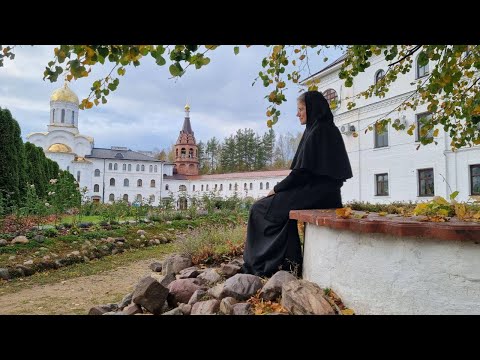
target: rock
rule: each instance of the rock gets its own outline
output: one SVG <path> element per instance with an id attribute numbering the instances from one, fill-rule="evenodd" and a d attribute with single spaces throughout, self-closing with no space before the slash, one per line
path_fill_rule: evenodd
<path id="1" fill-rule="evenodd" d="M 246 300 L 255 294 L 258 290 L 262 288 L 262 284 L 261 279 L 257 276 L 249 274 L 237 274 L 225 281 L 225 286 L 221 297 L 231 296 L 240 301 Z"/>
<path id="2" fill-rule="evenodd" d="M 19 236 L 15 237 L 12 241 L 11 244 L 17 244 L 15 243 L 25 244 L 29 242 L 29 240 L 24 236 Z"/>
<path id="3" fill-rule="evenodd" d="M 238 303 L 233 305 L 233 315 L 252 315 L 251 304 L 247 303 Z"/>
<path id="4" fill-rule="evenodd" d="M 138 230 L 137 231 L 137 235 L 141 235 L 139 236 L 144 235 L 145 235 L 145 231 L 141 229 L 140 229 Z"/>
<path id="5" fill-rule="evenodd" d="M 191 267 L 181 270 L 177 276 L 178 279 L 192 278 L 196 278 L 200 273 L 199 268 L 195 266 Z"/>
<path id="6" fill-rule="evenodd" d="M 240 272 L 241 267 L 235 264 L 228 263 L 230 264 L 222 264 L 220 270 L 221 273 L 227 278 L 231 277 Z"/>
<path id="7" fill-rule="evenodd" d="M 175 308 L 162 314 L 163 315 L 184 315 L 182 311 L 177 307 L 178 308 Z"/>
<path id="8" fill-rule="evenodd" d="M 0 239 L 0 247 L 8 245 L 8 244 L 7 240 L 3 239 Z"/>
<path id="9" fill-rule="evenodd" d="M 179 303 L 177 308 L 181 310 L 184 316 L 185 315 L 191 315 L 192 305 L 185 304 L 183 303 Z"/>
<path id="10" fill-rule="evenodd" d="M 328 302 L 323 296 L 323 291 L 317 284 L 304 280 L 294 280 L 296 281 L 291 281 L 283 285 L 282 290 L 282 296 L 281 305 L 292 314 L 297 315 L 332 315 L 336 313 Z"/>
<path id="11" fill-rule="evenodd" d="M 133 303 L 124 308 L 122 312 L 127 315 L 133 315 L 141 313 L 143 313 L 141 306 L 137 305 L 139 304 L 133 304 Z"/>
<path id="12" fill-rule="evenodd" d="M 225 297 L 227 298 L 223 298 L 220 303 L 220 312 L 221 312 L 226 315 L 232 315 L 233 313 L 233 305 L 234 305 L 238 302 L 235 298 L 231 297 Z"/>
<path id="13" fill-rule="evenodd" d="M 263 287 L 260 293 L 260 297 L 267 301 L 271 301 L 281 296 L 283 283 L 284 284 L 298 279 L 289 272 L 285 271 L 278 271 L 271 277 Z"/>
<path id="14" fill-rule="evenodd" d="M 210 284 L 213 284 L 217 282 L 222 279 L 215 269 L 207 269 L 207 270 L 202 273 L 203 274 L 198 275 L 198 279 L 204 280 L 205 281 Z"/>
<path id="15" fill-rule="evenodd" d="M 11 279 L 10 278 L 9 270 L 5 268 L 0 268 L 0 279 L 7 280 Z"/>
<path id="16" fill-rule="evenodd" d="M 117 310 L 118 308 L 116 304 L 106 304 L 102 305 L 98 305 L 94 307 L 91 308 L 88 314 L 89 315 L 102 315 L 109 312 L 113 312 Z"/>
<path id="17" fill-rule="evenodd" d="M 130 294 L 125 295 L 121 301 L 117 304 L 119 309 L 122 310 L 126 307 L 131 304 L 132 300 L 133 293 L 128 293 Z"/>
<path id="18" fill-rule="evenodd" d="M 33 265 L 33 260 L 32 261 L 31 259 L 26 261 L 22 264 L 25 265 Z"/>
<path id="19" fill-rule="evenodd" d="M 191 297 L 188 302 L 188 305 L 193 305 L 197 302 L 202 301 L 203 298 L 207 295 L 207 291 L 203 289 L 199 289 L 195 291 Z"/>
<path id="20" fill-rule="evenodd" d="M 39 243 L 43 243 L 46 239 L 46 237 L 42 235 L 36 235 L 34 238 L 35 241 Z"/>
<path id="21" fill-rule="evenodd" d="M 190 258 L 185 256 L 180 255 L 176 254 L 178 255 L 171 256 L 166 259 L 163 263 L 162 274 L 165 275 L 172 273 L 176 274 L 180 272 L 182 270 L 192 266 L 192 263 Z"/>
<path id="22" fill-rule="evenodd" d="M 180 279 L 174 281 L 169 284 L 168 288 L 170 292 L 168 298 L 168 302 L 170 306 L 176 307 L 178 303 L 188 303 L 190 299 L 197 289 L 201 289 L 201 286 L 196 283 L 199 282 L 195 279 Z"/>
<path id="23" fill-rule="evenodd" d="M 192 306 L 191 315 L 211 315 L 216 314 L 219 310 L 220 303 L 217 299 L 214 299 L 210 300 L 197 302 Z"/>
<path id="24" fill-rule="evenodd" d="M 158 281 L 151 277 L 147 276 L 140 280 L 135 289 L 132 296 L 132 301 L 137 304 L 142 306 L 146 309 L 154 314 L 160 314 L 163 306 L 166 300 L 169 293 L 169 289 L 158 282 Z"/>

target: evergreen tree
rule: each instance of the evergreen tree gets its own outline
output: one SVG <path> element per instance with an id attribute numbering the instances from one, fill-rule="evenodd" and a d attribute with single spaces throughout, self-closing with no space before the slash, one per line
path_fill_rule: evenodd
<path id="1" fill-rule="evenodd" d="M 20 193 L 19 180 L 19 167 L 20 161 L 18 151 L 16 147 L 18 143 L 18 139 L 14 139 L 17 132 L 15 124 L 17 122 L 13 119 L 9 110 L 0 108 L 0 182 L 0 192 L 3 192 L 5 206 L 10 207 L 15 205 L 19 206 Z"/>

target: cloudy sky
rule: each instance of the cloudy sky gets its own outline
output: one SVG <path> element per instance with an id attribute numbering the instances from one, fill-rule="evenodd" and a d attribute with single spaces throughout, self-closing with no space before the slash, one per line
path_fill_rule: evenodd
<path id="1" fill-rule="evenodd" d="M 79 129 L 81 133 L 95 138 L 95 147 L 126 146 L 134 150 L 148 150 L 166 148 L 175 142 L 183 123 L 184 115 L 184 106 L 187 100 L 191 107 L 190 119 L 197 141 L 205 141 L 214 136 L 222 140 L 240 128 L 251 128 L 262 135 L 267 130 L 265 113 L 269 103 L 264 97 L 268 93 L 261 83 L 252 84 L 261 69 L 261 62 L 269 50 L 263 46 L 241 47 L 239 56 L 234 55 L 233 46 L 223 46 L 211 53 L 211 61 L 209 65 L 199 70 L 189 67 L 185 75 L 176 81 L 170 78 L 167 66 L 158 67 L 150 56 L 144 58 L 142 65 L 136 68 L 129 67 L 125 76 L 121 77 L 118 89 L 109 95 L 108 103 L 81 111 L 79 117 Z M 63 84 L 63 77 L 55 83 L 42 80 L 46 64 L 53 59 L 53 46 L 37 46 L 17 46 L 15 61 L 5 60 L 4 67 L 0 67 L 0 107 L 9 109 L 21 126 L 23 139 L 28 133 L 46 131 L 49 118 L 49 97 L 52 92 Z M 293 133 L 303 130 L 296 117 L 296 100 L 300 87 L 293 84 L 287 84 L 286 96 L 288 101 L 280 107 L 282 114 L 278 124 L 273 127 L 277 134 L 289 131 Z M 100 67 L 93 70 L 89 77 L 71 82 L 68 86 L 82 99 L 88 95 L 92 82 L 110 69 Z M 326 53 L 330 60 L 325 63 L 322 55 L 310 58 L 310 72 L 315 73 L 342 54 L 338 50 L 328 49 Z M 306 69 L 302 77 L 310 75 Z"/>

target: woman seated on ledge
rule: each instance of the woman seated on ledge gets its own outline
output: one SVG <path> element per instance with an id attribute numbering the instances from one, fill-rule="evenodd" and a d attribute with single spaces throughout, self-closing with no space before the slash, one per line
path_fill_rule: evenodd
<path id="1" fill-rule="evenodd" d="M 302 253 L 296 220 L 289 219 L 289 210 L 302 209 L 342 208 L 341 194 L 340 190 L 346 180 L 352 177 L 351 167 L 342 136 L 334 123 L 328 102 L 319 91 L 307 91 L 297 99 L 297 112 L 301 125 L 307 125 L 291 165 L 292 172 L 283 180 L 275 186 L 268 196 L 254 203 L 250 211 L 248 223 L 242 272 L 262 276 L 270 276 L 280 270 L 290 271 L 300 277 L 302 269 Z"/>

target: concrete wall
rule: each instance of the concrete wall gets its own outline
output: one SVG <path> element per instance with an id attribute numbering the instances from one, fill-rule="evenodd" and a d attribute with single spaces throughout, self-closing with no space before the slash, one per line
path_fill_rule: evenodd
<path id="1" fill-rule="evenodd" d="M 358 314 L 480 314 L 480 244 L 410 237 L 398 238 L 384 234 L 361 234 L 345 230 L 339 230 L 307 224 L 304 257 L 303 278 L 324 287 L 331 288 L 340 296 L 346 306 L 353 309 Z"/>

